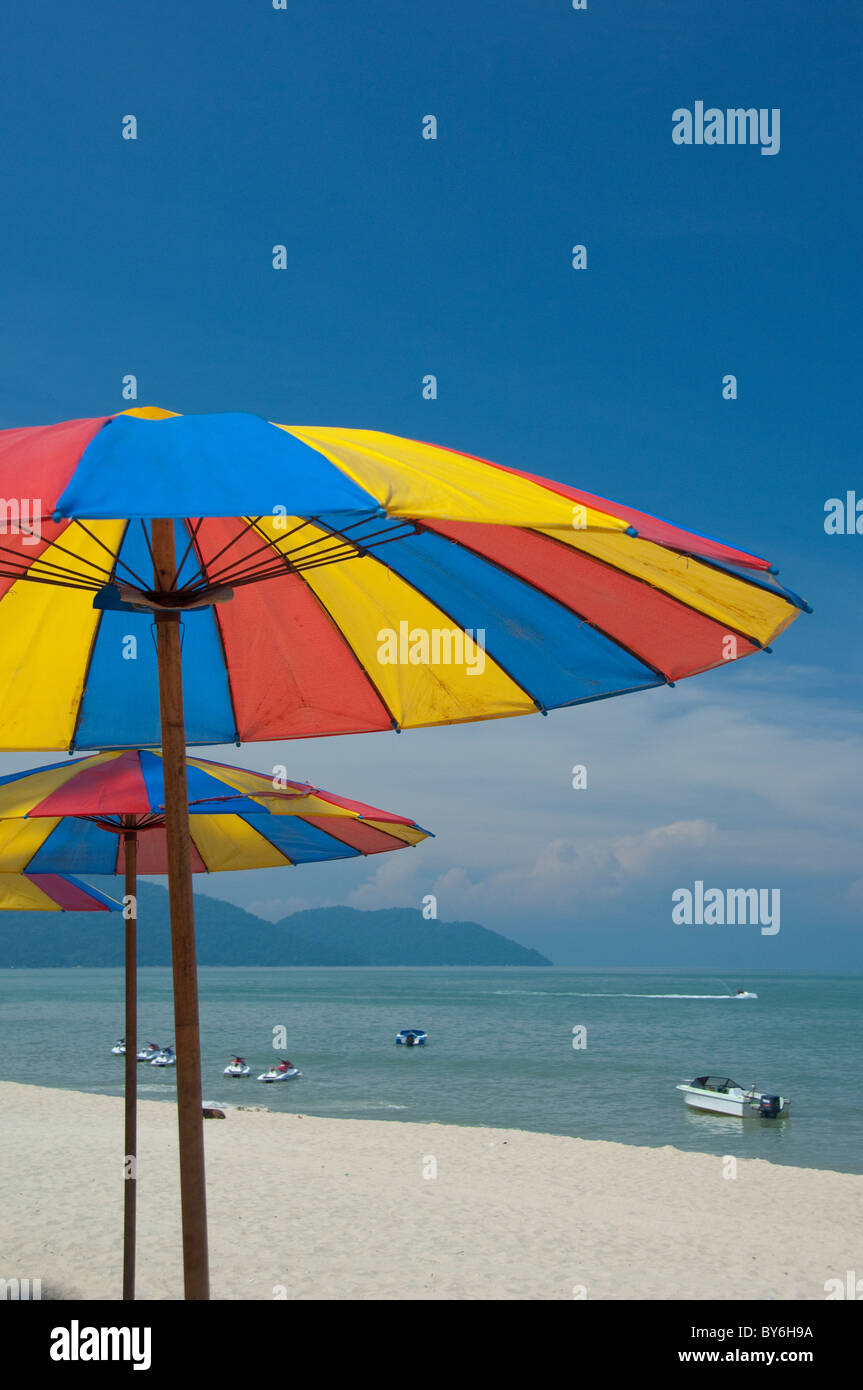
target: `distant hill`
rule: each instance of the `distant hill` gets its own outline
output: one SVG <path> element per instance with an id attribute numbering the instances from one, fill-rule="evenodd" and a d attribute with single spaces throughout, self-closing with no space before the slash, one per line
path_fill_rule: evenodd
<path id="1" fill-rule="evenodd" d="M 425 920 L 419 910 L 404 908 L 364 911 L 341 906 L 300 911 L 284 918 L 277 925 L 290 933 L 344 957 L 349 953 L 359 956 L 361 964 L 381 966 L 481 965 L 492 966 L 547 966 L 553 963 L 544 956 L 476 923 Z"/>
<path id="2" fill-rule="evenodd" d="M 202 966 L 551 965 L 543 956 L 477 924 L 426 921 L 418 910 L 404 908 L 370 912 L 340 907 L 299 912 L 273 924 L 227 902 L 200 893 L 195 896 L 198 961 Z M 45 968 L 119 966 L 123 964 L 123 922 L 120 913 L 43 913 L 0 911 L 0 968 Z M 160 884 L 139 883 L 138 961 L 141 966 L 171 965 L 168 893 Z M 94 882 L 115 897 L 122 896 L 122 883 L 102 877 Z"/>

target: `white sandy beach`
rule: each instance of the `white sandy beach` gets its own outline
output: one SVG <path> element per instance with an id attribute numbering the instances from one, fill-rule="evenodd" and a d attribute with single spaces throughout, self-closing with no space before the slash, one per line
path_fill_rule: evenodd
<path id="1" fill-rule="evenodd" d="M 393 1122 L 338 1120 L 230 1108 L 225 1120 L 206 1120 L 212 1294 L 215 1299 L 572 1299 L 580 1285 L 589 1299 L 825 1299 L 824 1282 L 863 1267 L 863 1177 L 740 1160 L 736 1179 L 723 1178 L 723 1161 L 716 1157 L 517 1131 Z M 116 1098 L 0 1082 L 0 1163 L 4 1200 L 0 1220 L 0 1277 L 42 1279 L 43 1298 L 118 1298 L 122 1247 L 122 1100 Z M 143 1299 L 182 1298 L 176 1115 L 173 1105 L 143 1101 L 139 1111 L 138 1296 Z M 438 1176 L 424 1177 L 433 1158 Z"/>

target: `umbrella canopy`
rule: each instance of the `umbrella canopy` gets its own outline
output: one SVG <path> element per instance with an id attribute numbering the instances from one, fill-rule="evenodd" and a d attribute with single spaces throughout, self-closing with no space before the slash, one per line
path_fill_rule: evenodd
<path id="1" fill-rule="evenodd" d="M 675 681 L 762 649 L 807 606 L 779 584 L 768 560 L 577 490 L 455 451 L 371 431 L 280 426 L 246 414 L 187 416 L 147 407 L 104 417 L 0 432 L 0 484 L 6 532 L 0 558 L 0 750 L 127 747 L 160 742 L 165 754 L 166 837 L 171 907 L 184 1260 L 187 1298 L 209 1297 L 199 1035 L 185 745 L 407 728 L 533 713 Z"/>
<path id="2" fill-rule="evenodd" d="M 0 872 L 0 910 L 96 912 L 121 911 L 121 904 L 70 874 L 38 872 Z"/>
<path id="3" fill-rule="evenodd" d="M 165 799 L 165 765 L 160 749 L 103 752 L 74 761 L 12 774 L 0 780 L 0 906 L 51 906 L 49 894 L 68 911 L 89 901 L 74 881 L 57 872 L 73 867 L 101 873 L 125 875 L 126 910 L 125 1091 L 124 1166 L 132 1162 L 132 1176 L 124 1171 L 124 1227 L 123 1298 L 135 1298 L 137 1113 L 136 1044 L 137 1032 L 137 875 L 169 873 Z M 192 873 L 264 868 L 377 854 L 418 843 L 429 834 L 407 818 L 300 783 L 198 758 L 186 762 L 186 792 L 190 816 Z"/>
<path id="4" fill-rule="evenodd" d="M 137 830 L 137 874 L 167 874 L 163 761 L 160 750 L 129 750 L 98 754 L 0 778 L 0 870 L 35 872 L 71 868 L 98 874 L 124 873 L 123 834 Z M 297 782 L 280 780 L 278 787 L 265 775 L 190 756 L 186 767 L 194 873 L 276 867 L 378 854 L 418 844 L 430 834 L 407 818 Z"/>
<path id="5" fill-rule="evenodd" d="M 191 744 L 268 740 L 423 726 L 539 712 L 676 681 L 766 648 L 808 605 L 780 585 L 770 561 L 589 493 L 440 447 L 373 431 L 279 426 L 248 414 L 178 416 L 152 407 L 117 415 L 0 432 L 0 497 L 21 499 L 18 521 L 0 540 L 0 746 L 7 749 L 136 746 L 160 741 L 158 686 L 150 622 L 158 607 L 182 609 L 186 735 Z M 152 543 L 144 520 L 173 517 L 177 573 L 154 596 Z"/>

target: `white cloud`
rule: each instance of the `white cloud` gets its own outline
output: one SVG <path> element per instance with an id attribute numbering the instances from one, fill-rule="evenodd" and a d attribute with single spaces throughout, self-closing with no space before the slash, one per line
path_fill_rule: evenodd
<path id="1" fill-rule="evenodd" d="M 347 902 L 356 907 L 420 906 L 424 894 L 436 892 L 443 919 L 471 918 L 529 941 L 532 930 L 566 928 L 587 905 L 637 917 L 646 903 L 666 899 L 669 885 L 705 876 L 720 884 L 811 882 L 825 908 L 847 917 L 857 899 L 848 884 L 857 870 L 863 817 L 858 772 L 863 744 L 863 714 L 827 693 L 802 697 L 780 668 L 766 658 L 753 678 L 729 670 L 683 686 L 530 718 L 392 735 L 374 735 L 225 750 L 225 758 L 251 766 L 285 762 L 291 775 L 414 817 L 437 837 L 400 853 L 301 870 L 290 899 L 280 898 L 282 870 L 269 871 L 265 886 L 259 875 L 233 875 L 228 893 L 217 875 L 208 880 L 207 890 L 239 902 L 278 903 L 280 916 L 298 907 Z M 571 768 L 578 763 L 588 768 L 587 790 L 572 789 Z"/>

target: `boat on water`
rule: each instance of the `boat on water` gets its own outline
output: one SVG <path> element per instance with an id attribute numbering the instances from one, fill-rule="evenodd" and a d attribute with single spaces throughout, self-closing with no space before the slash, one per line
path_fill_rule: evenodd
<path id="1" fill-rule="evenodd" d="M 176 1066 L 176 1057 L 171 1047 L 164 1047 L 151 1060 L 150 1064 L 159 1067 Z"/>
<path id="2" fill-rule="evenodd" d="M 139 1063 L 152 1062 L 155 1057 L 160 1054 L 162 1050 L 160 1046 L 152 1042 L 148 1042 L 145 1047 L 137 1052 L 136 1058 Z"/>
<path id="3" fill-rule="evenodd" d="M 125 1040 L 120 1038 L 114 1045 L 111 1050 L 113 1055 L 120 1056 L 125 1056 Z"/>
<path id="4" fill-rule="evenodd" d="M 427 1038 L 427 1034 L 424 1030 L 417 1028 L 408 1028 L 401 1030 L 396 1036 L 395 1041 L 397 1045 L 414 1046 L 420 1046 L 425 1045 Z"/>
<path id="5" fill-rule="evenodd" d="M 736 999 L 757 999 L 758 997 L 757 993 L 742 990 L 738 989 L 733 997 Z"/>
<path id="6" fill-rule="evenodd" d="M 241 1057 L 235 1055 L 223 1072 L 223 1076 L 244 1077 L 250 1076 L 250 1065 Z"/>
<path id="7" fill-rule="evenodd" d="M 705 1075 L 686 1083 L 678 1084 L 677 1089 L 684 1093 L 686 1105 L 691 1108 L 717 1114 L 745 1118 L 785 1118 L 789 1112 L 789 1098 L 775 1093 L 764 1092 L 753 1086 L 747 1089 L 740 1086 L 730 1078 Z"/>
<path id="8" fill-rule="evenodd" d="M 285 1081 L 300 1076 L 301 1072 L 290 1061 L 283 1059 L 278 1064 L 274 1064 L 264 1073 L 257 1078 L 261 1082 L 269 1083 Z"/>

